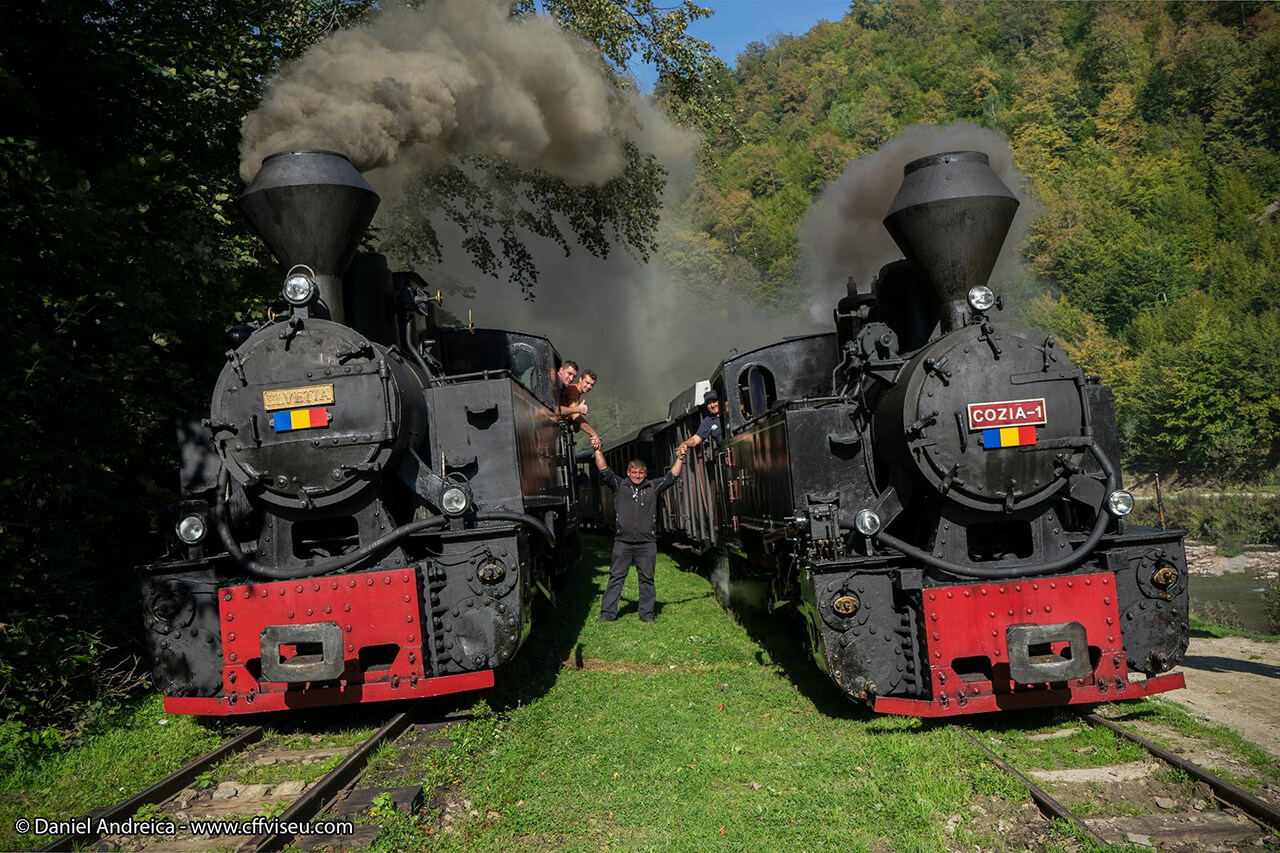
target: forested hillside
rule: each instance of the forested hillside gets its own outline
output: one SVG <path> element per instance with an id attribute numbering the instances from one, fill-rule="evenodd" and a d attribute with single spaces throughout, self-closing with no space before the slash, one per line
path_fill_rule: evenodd
<path id="1" fill-rule="evenodd" d="M 757 302 L 781 307 L 798 299 L 803 275 L 797 229 L 817 193 L 853 160 L 917 122 L 943 125 L 962 120 L 1003 132 L 1042 210 L 1023 246 L 1028 281 L 1014 283 L 1019 293 L 1046 293 L 1024 312 L 1033 324 L 1056 334 L 1082 366 L 1115 386 L 1131 470 L 1231 481 L 1274 474 L 1280 446 L 1280 7 L 1263 3 L 1025 3 L 859 2 L 841 22 L 822 22 L 801 37 L 781 35 L 751 45 L 718 83 L 720 96 L 739 110 L 737 132 L 718 137 L 680 212 L 691 227 L 668 240 L 667 256 L 712 267 Z"/>

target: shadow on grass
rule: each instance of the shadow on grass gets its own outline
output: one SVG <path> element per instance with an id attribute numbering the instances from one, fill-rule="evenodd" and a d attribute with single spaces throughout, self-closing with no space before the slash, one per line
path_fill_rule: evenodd
<path id="1" fill-rule="evenodd" d="M 769 612 L 767 590 L 758 589 L 760 581 L 732 578 L 727 581 L 729 587 L 716 595 L 728 615 L 745 629 L 749 635 L 762 649 L 756 653 L 757 662 L 764 666 L 772 662 L 803 696 L 812 701 L 818 711 L 832 718 L 865 721 L 873 719 L 877 716 L 869 707 L 848 697 L 818 666 L 807 646 L 806 629 L 801 618 L 790 608 Z M 668 555 L 681 570 L 707 576 L 715 586 L 717 579 L 711 577 L 716 567 L 715 555 L 696 556 L 687 552 L 668 551 Z"/>
<path id="2" fill-rule="evenodd" d="M 556 580 L 554 605 L 535 592 L 532 635 L 513 661 L 497 671 L 494 688 L 487 696 L 490 705 L 497 711 L 509 710 L 521 704 L 527 704 L 546 694 L 556 682 L 563 663 L 573 655 L 583 628 L 590 617 L 594 619 L 599 591 L 596 584 L 594 567 L 608 564 L 612 548 L 612 540 L 596 535 L 584 535 L 582 539 L 582 555 L 579 561 Z"/>
<path id="3" fill-rule="evenodd" d="M 991 713 L 927 719 L 923 721 L 926 730 L 956 725 L 975 733 L 1002 733 L 1006 731 L 1021 732 L 1056 727 L 1071 723 L 1087 726 L 1093 725 L 1081 719 L 1087 714 L 1096 710 L 1095 704 L 1020 709 Z"/>
<path id="4" fill-rule="evenodd" d="M 655 618 L 661 616 L 664 608 L 713 597 L 713 593 L 709 592 L 700 596 L 693 596 L 681 599 L 659 600 L 655 602 L 654 610 Z M 618 614 L 619 618 L 632 613 L 638 613 L 638 601 L 623 600 L 619 605 Z"/>

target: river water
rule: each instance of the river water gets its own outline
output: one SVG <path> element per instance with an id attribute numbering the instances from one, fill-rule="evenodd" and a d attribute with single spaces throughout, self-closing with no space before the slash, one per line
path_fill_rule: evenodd
<path id="1" fill-rule="evenodd" d="M 1217 601 L 1232 604 L 1238 613 L 1243 627 L 1249 630 L 1266 632 L 1268 628 L 1263 612 L 1263 593 L 1268 582 L 1247 572 L 1230 572 L 1217 575 L 1192 574 L 1189 579 L 1189 592 L 1193 601 Z"/>

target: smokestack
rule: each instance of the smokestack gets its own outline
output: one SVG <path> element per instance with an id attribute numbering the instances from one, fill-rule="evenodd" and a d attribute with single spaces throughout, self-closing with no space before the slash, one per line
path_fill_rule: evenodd
<path id="1" fill-rule="evenodd" d="M 905 256 L 923 273 L 936 293 L 944 332 L 963 326 L 968 312 L 967 295 L 970 288 L 987 283 L 1019 203 L 1011 192 L 990 168 L 987 155 L 973 150 L 929 155 L 906 164 L 904 180 L 883 223 Z"/>
<path id="2" fill-rule="evenodd" d="M 263 159 L 261 168 L 239 200 L 251 224 L 279 262 L 287 269 L 303 263 L 315 272 L 323 309 L 315 313 L 338 322 L 345 322 L 342 279 L 378 206 L 380 198 L 344 155 L 333 151 L 301 150 L 275 153 Z"/>

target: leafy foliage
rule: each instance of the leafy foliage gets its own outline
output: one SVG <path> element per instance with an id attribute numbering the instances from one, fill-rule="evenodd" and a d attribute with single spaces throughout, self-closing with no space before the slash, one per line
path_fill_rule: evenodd
<path id="1" fill-rule="evenodd" d="M 69 721 L 117 663 L 109 647 L 133 648 L 135 640 L 103 612 L 132 614 L 136 589 L 122 577 L 126 567 L 152 551 L 145 511 L 169 491 L 174 469 L 169 454 L 154 451 L 172 445 L 171 415 L 186 406 L 188 394 L 208 383 L 227 317 L 254 304 L 261 278 L 258 243 L 226 208 L 233 195 L 239 118 L 253 103 L 262 76 L 325 30 L 360 12 L 363 4 L 324 4 L 323 13 L 302 1 L 193 7 L 186 3 L 74 0 L 69 4 L 28 3 L 9 16 L 1 48 L 7 133 L 0 141 L 0 212 L 9 224 L 0 256 L 0 285 L 11 322 L 0 379 L 5 398 L 0 417 L 11 453 L 0 488 L 0 558 L 9 569 L 0 583 L 7 608 L 0 629 L 0 712 L 20 720 Z"/>
<path id="2" fill-rule="evenodd" d="M 1280 46 L 1280 12 L 1272 4 L 1099 4 L 860 2 L 841 21 L 820 23 L 802 37 L 781 36 L 747 46 L 725 86 L 741 118 L 742 135 L 714 140 L 715 161 L 699 171 L 682 211 L 722 269 L 734 261 L 751 265 L 742 287 L 759 300 L 783 300 L 795 284 L 797 227 L 816 193 L 850 159 L 871 150 L 909 124 L 972 121 L 1004 132 L 1042 210 L 1022 250 L 1039 290 L 1061 297 L 1027 309 L 1027 317 L 1060 337 L 1069 352 L 1115 387 L 1131 468 L 1237 480 L 1258 477 L 1280 463 L 1280 415 L 1274 392 L 1280 363 L 1279 263 L 1280 153 L 1276 48 Z"/>
<path id="3" fill-rule="evenodd" d="M 625 145 L 628 164 L 624 174 L 600 186 L 576 186 L 544 172 L 520 169 L 500 158 L 474 156 L 418 178 L 388 220 L 387 235 L 378 247 L 412 265 L 438 265 L 444 261 L 444 247 L 428 215 L 439 214 L 465 234 L 462 244 L 478 271 L 496 278 L 501 270 L 508 267 L 510 280 L 519 285 L 525 297 L 532 300 L 538 272 L 524 235 L 533 235 L 555 241 L 568 256 L 572 249 L 565 229 L 589 252 L 605 258 L 613 245 L 621 245 L 646 261 L 653 250 L 660 195 L 667 173 L 654 156 L 629 143 Z"/>
<path id="4" fill-rule="evenodd" d="M 1263 595 L 1263 614 L 1267 621 L 1269 631 L 1274 634 L 1280 634 L 1280 582 L 1272 581 L 1265 589 Z"/>

